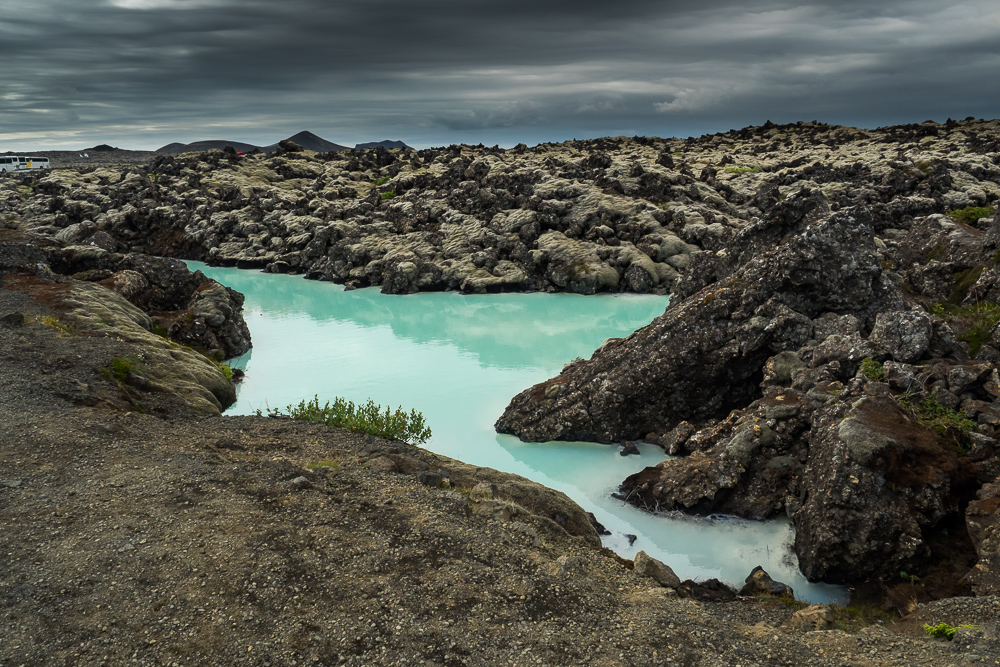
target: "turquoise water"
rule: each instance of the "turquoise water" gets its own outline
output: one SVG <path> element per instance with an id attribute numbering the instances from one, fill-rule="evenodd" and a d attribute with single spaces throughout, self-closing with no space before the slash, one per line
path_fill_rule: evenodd
<path id="1" fill-rule="evenodd" d="M 474 296 L 443 292 L 391 297 L 372 289 L 346 291 L 340 286 L 295 277 L 188 264 L 246 295 L 245 316 L 251 331 L 254 349 L 233 363 L 247 372 L 230 415 L 286 406 L 318 394 L 322 400 L 340 395 L 358 402 L 370 397 L 379 403 L 421 410 L 434 433 L 426 448 L 469 463 L 519 474 L 566 493 L 614 533 L 604 543 L 627 558 L 642 550 L 670 565 L 681 578 L 716 579 L 739 585 L 754 566 L 761 565 L 774 577 L 791 585 L 800 599 L 835 602 L 844 596 L 840 587 L 809 584 L 799 573 L 788 547 L 792 536 L 788 521 L 751 522 L 734 519 L 652 516 L 610 497 L 624 477 L 663 458 L 662 449 L 642 443 L 640 456 L 620 457 L 616 446 L 587 443 L 528 444 L 494 433 L 493 424 L 515 393 L 557 374 L 568 360 L 589 356 L 607 337 L 624 336 L 661 314 L 668 303 L 664 297 L 630 295 L 508 294 Z M 637 535 L 634 545 L 628 544 L 627 534 Z"/>

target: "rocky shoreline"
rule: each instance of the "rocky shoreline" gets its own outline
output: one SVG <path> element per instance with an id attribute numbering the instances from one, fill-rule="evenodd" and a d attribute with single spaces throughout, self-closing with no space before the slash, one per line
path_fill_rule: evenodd
<path id="1" fill-rule="evenodd" d="M 996 300 L 1000 223 L 992 215 L 964 222 L 940 214 L 1000 199 L 996 121 L 867 130 L 816 125 L 768 126 L 692 140 L 612 139 L 510 150 L 463 146 L 431 151 L 299 152 L 244 157 L 219 152 L 155 159 L 149 166 L 69 170 L 0 180 L 0 340 L 4 364 L 1 507 L 7 568 L 0 582 L 7 620 L 0 664 L 537 664 L 873 664 L 993 664 L 998 651 L 996 397 L 999 342 L 981 320 Z M 527 439 L 644 437 L 676 456 L 626 481 L 624 496 L 644 508 L 793 517 L 800 560 L 808 576 L 836 581 L 882 580 L 906 619 L 861 630 L 843 610 L 801 610 L 758 571 L 742 597 L 710 582 L 678 582 L 663 564 L 622 561 L 599 549 L 594 525 L 571 500 L 518 477 L 463 465 L 415 448 L 277 419 L 218 417 L 233 389 L 218 361 L 249 346 L 239 295 L 176 262 L 142 252 L 296 273 L 400 294 L 422 289 L 671 292 L 674 304 L 652 324 L 516 398 L 498 425 Z M 927 639 L 924 623 L 973 624 L 950 643 Z"/>

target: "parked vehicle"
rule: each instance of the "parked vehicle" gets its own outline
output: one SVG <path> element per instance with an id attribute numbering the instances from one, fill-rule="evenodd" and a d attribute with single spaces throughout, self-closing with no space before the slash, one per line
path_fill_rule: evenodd
<path id="1" fill-rule="evenodd" d="M 50 160 L 46 157 L 18 156 L 0 156 L 0 173 L 30 171 L 28 170 L 50 169 Z"/>

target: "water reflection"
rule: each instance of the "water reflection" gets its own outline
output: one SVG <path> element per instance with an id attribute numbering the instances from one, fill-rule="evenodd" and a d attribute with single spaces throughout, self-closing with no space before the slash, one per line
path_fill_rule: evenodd
<path id="1" fill-rule="evenodd" d="M 464 295 L 452 292 L 443 292 L 387 297 L 374 288 L 346 291 L 338 285 L 308 281 L 296 276 L 264 274 L 232 268 L 211 268 L 196 262 L 189 262 L 192 268 L 197 268 L 244 294 L 254 292 L 253 302 L 248 304 L 247 320 L 262 314 L 289 317 L 304 316 L 317 323 L 349 323 L 369 328 L 388 327 L 395 336 L 419 343 L 446 342 L 478 356 L 482 364 L 507 368 L 526 366 L 553 368 L 553 359 L 547 341 L 560 338 L 566 346 L 559 365 L 578 356 L 588 357 L 605 337 L 629 333 L 663 312 L 667 304 L 665 297 L 602 294 L 597 296 L 535 294 Z M 258 286 L 261 279 L 267 282 L 267 291 L 261 294 Z M 578 331 L 595 331 L 595 336 L 579 336 Z"/>

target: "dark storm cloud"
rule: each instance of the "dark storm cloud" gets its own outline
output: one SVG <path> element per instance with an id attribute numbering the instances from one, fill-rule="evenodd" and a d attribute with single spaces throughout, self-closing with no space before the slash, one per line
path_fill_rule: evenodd
<path id="1" fill-rule="evenodd" d="M 342 143 L 390 137 L 421 145 L 466 141 L 507 144 L 609 134 L 688 134 L 759 123 L 814 119 L 869 125 L 968 115 L 996 117 L 1000 96 L 995 82 L 1000 71 L 1000 12 L 994 0 L 957 2 L 769 2 L 593 2 L 330 0 L 41 0 L 33 4 L 0 0 L 0 146 L 72 146 L 106 142 L 132 147 L 219 137 L 267 143 L 305 128 Z"/>

